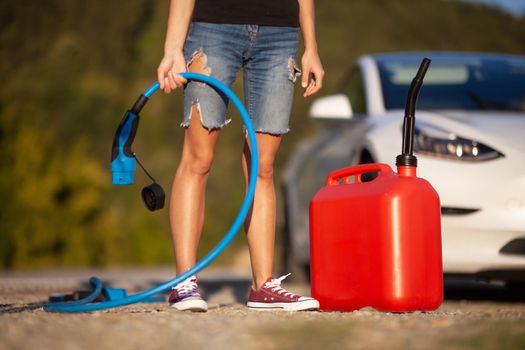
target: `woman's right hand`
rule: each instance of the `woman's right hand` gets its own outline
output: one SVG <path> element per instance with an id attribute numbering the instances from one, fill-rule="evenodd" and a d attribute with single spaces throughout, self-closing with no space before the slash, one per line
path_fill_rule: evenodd
<path id="1" fill-rule="evenodd" d="M 177 73 L 186 72 L 186 64 L 184 56 L 182 50 L 178 50 L 170 54 L 166 54 L 161 61 L 157 70 L 158 77 L 158 81 L 160 85 L 160 89 L 166 93 L 170 93 L 171 91 L 184 86 L 188 81 Z"/>

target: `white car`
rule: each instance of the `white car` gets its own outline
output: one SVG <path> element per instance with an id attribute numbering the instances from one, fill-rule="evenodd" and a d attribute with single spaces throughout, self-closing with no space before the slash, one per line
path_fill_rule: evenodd
<path id="1" fill-rule="evenodd" d="M 290 159 L 284 174 L 285 216 L 284 259 L 287 269 L 298 271 L 297 267 L 309 269 L 309 236 L 308 205 L 312 197 L 324 184 L 327 174 L 334 170 L 358 163 L 387 163 L 394 169 L 395 158 L 401 151 L 403 117 L 407 91 L 423 57 L 429 57 L 432 61 L 419 96 L 416 113 L 415 154 L 418 158 L 418 176 L 427 179 L 439 193 L 442 207 L 442 232 L 444 272 L 448 274 L 474 276 L 481 279 L 521 283 L 525 282 L 525 56 L 472 53 L 426 53 L 399 53 L 361 56 L 357 66 L 346 79 L 342 94 L 319 98 L 311 105 L 310 116 L 319 121 L 320 132 L 312 139 L 304 141 Z"/>

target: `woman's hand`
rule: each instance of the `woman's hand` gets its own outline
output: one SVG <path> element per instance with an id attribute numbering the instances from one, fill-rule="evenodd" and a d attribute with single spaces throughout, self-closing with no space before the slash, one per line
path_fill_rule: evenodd
<path id="1" fill-rule="evenodd" d="M 306 50 L 302 57 L 302 86 L 305 90 L 303 96 L 303 97 L 307 97 L 312 95 L 318 92 L 322 87 L 324 75 L 324 70 L 320 59 L 317 50 Z"/>
<path id="2" fill-rule="evenodd" d="M 177 50 L 170 54 L 165 55 L 161 61 L 157 70 L 158 77 L 158 81 L 160 84 L 160 89 L 166 93 L 170 93 L 171 91 L 184 86 L 188 81 L 178 74 L 176 73 L 185 72 L 186 70 L 186 64 L 184 56 L 182 50 Z"/>

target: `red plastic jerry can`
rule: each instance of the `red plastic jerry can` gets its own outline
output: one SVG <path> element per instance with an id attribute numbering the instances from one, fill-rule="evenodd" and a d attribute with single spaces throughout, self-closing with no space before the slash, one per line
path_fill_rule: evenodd
<path id="1" fill-rule="evenodd" d="M 312 296 L 318 300 L 322 310 L 352 311 L 369 306 L 382 311 L 401 312 L 421 310 L 435 310 L 442 303 L 443 295 L 440 214 L 440 204 L 438 194 L 426 180 L 416 177 L 416 166 L 399 166 L 397 175 L 387 164 L 366 164 L 337 170 L 329 175 L 325 186 L 314 197 L 310 205 L 311 272 Z M 378 175 L 372 182 L 361 182 L 362 174 L 376 171 Z"/>
<path id="2" fill-rule="evenodd" d="M 438 194 L 427 181 L 416 176 L 417 159 L 413 154 L 416 100 L 431 60 L 424 58 L 411 85 L 407 98 L 403 129 L 402 153 L 396 158 L 397 174 L 386 164 L 368 164 L 349 167 L 332 172 L 327 178 L 326 185 L 315 195 L 310 204 L 310 241 L 312 294 L 319 302 L 322 310 L 351 311 L 369 306 L 382 311 L 402 312 L 421 310 L 433 310 L 439 307 L 443 298 L 443 281 L 441 244 L 440 203 Z M 369 182 L 362 182 L 363 173 L 377 172 L 377 177 Z"/>

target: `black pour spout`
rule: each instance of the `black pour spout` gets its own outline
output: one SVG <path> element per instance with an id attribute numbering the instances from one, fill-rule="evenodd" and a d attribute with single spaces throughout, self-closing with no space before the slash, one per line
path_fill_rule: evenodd
<path id="1" fill-rule="evenodd" d="M 429 58 L 424 58 L 421 63 L 419 69 L 410 86 L 406 102 L 403 130 L 402 153 L 396 157 L 396 166 L 417 166 L 417 159 L 413 154 L 414 131 L 415 127 L 415 113 L 417 100 L 423 81 L 425 75 L 431 62 Z"/>

